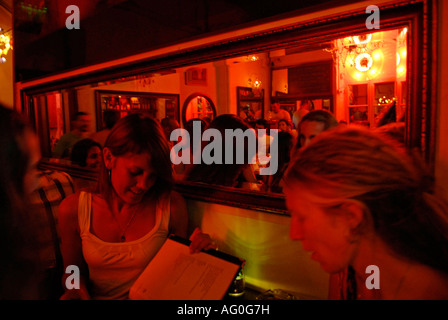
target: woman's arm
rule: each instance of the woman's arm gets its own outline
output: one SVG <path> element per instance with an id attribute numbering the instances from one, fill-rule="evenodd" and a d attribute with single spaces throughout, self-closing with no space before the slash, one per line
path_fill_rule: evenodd
<path id="1" fill-rule="evenodd" d="M 256 177 L 254 172 L 253 167 L 250 163 L 249 165 L 245 166 L 242 172 L 244 177 L 247 182 L 254 183 L 258 184 L 259 183 Z"/>
<path id="2" fill-rule="evenodd" d="M 67 266 L 73 265 L 78 267 L 80 271 L 80 289 L 67 289 L 66 284 L 66 280 L 69 275 L 64 273 L 62 281 L 65 292 L 60 299 L 66 300 L 77 299 L 85 300 L 86 299 L 90 299 L 86 284 L 87 274 L 87 266 L 84 260 L 82 252 L 82 245 L 80 235 L 78 219 L 78 207 L 79 193 L 76 193 L 69 196 L 61 202 L 58 213 L 59 227 L 61 238 L 61 251 L 63 258 L 64 266 L 64 270 L 66 270 Z"/>

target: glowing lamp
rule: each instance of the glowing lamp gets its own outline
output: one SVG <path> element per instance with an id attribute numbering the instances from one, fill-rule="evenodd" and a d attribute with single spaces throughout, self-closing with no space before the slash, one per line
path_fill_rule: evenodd
<path id="1" fill-rule="evenodd" d="M 261 81 L 259 80 L 255 80 L 253 84 L 253 85 L 255 88 L 259 88 L 261 85 Z"/>
<path id="2" fill-rule="evenodd" d="M 397 70 L 398 75 L 401 76 L 405 74 L 406 72 L 406 68 L 404 67 L 399 67 Z"/>
<path id="3" fill-rule="evenodd" d="M 11 40 L 10 36 L 8 36 L 0 27 L 0 63 L 2 63 L 6 62 L 6 55 L 7 55 L 9 50 L 12 49 L 11 44 L 10 45 Z"/>
<path id="4" fill-rule="evenodd" d="M 402 58 L 406 58 L 407 54 L 407 50 L 406 47 L 403 47 L 402 49 L 401 47 L 400 54 Z"/>
<path id="5" fill-rule="evenodd" d="M 358 72 L 355 73 L 355 77 L 357 80 L 361 80 L 361 79 L 363 75 L 362 73 Z"/>
<path id="6" fill-rule="evenodd" d="M 357 36 L 353 36 L 353 40 L 357 45 L 361 44 L 365 44 L 371 41 L 372 35 L 370 34 L 366 34 L 368 35 Z"/>
<path id="7" fill-rule="evenodd" d="M 355 60 L 355 66 L 357 70 L 363 72 L 367 71 L 371 68 L 373 64 L 373 60 L 371 55 L 367 53 L 363 53 L 359 55 L 358 55 Z"/>
<path id="8" fill-rule="evenodd" d="M 380 60 L 381 58 L 381 52 L 378 50 L 376 50 L 373 54 L 372 56 L 374 60 Z"/>
<path id="9" fill-rule="evenodd" d="M 260 59 L 256 56 L 254 55 L 253 54 L 250 58 L 251 61 L 256 61 Z"/>
<path id="10" fill-rule="evenodd" d="M 404 35 L 405 37 L 408 31 L 408 28 L 406 27 L 401 31 L 400 36 L 404 37 Z"/>

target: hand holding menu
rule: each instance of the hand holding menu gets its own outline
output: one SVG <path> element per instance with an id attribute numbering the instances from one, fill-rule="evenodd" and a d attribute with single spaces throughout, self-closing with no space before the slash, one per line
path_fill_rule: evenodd
<path id="1" fill-rule="evenodd" d="M 190 254 L 189 249 L 189 241 L 171 235 L 166 241 L 162 247 L 137 280 L 130 290 L 129 298 L 135 300 L 219 300 L 223 298 L 242 265 L 244 261 L 237 258 L 214 250 L 210 250 L 194 254 Z"/>

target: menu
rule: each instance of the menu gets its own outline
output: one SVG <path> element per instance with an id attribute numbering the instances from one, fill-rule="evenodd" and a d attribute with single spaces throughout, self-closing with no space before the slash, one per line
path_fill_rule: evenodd
<path id="1" fill-rule="evenodd" d="M 133 300 L 219 300 L 224 297 L 230 285 L 245 261 L 233 256 L 213 250 L 192 254 L 189 251 L 189 241 L 185 239 L 174 236 L 170 236 L 156 255 L 134 284 L 130 290 L 129 298 Z"/>

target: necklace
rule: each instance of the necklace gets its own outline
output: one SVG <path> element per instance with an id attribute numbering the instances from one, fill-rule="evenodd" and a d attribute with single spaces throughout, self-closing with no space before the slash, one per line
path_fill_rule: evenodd
<path id="1" fill-rule="evenodd" d="M 124 229 L 122 228 L 118 220 L 115 215 L 116 214 L 112 214 L 113 217 L 116 222 L 118 227 L 119 227 L 120 231 L 121 231 L 120 242 L 125 242 L 126 240 L 125 234 L 126 232 L 133 220 L 136 215 L 137 211 L 137 209 L 135 209 L 131 217 L 126 225 Z"/>

